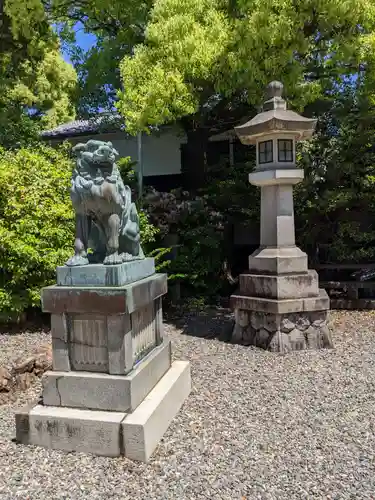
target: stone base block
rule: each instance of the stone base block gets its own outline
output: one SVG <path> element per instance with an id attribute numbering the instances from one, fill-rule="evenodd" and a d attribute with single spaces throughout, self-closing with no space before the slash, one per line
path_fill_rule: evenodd
<path id="1" fill-rule="evenodd" d="M 232 335 L 232 342 L 248 345 L 252 345 L 272 351 L 286 353 L 291 351 L 307 349 L 315 349 L 333 347 L 331 336 L 328 326 L 329 302 L 328 296 L 325 301 L 326 292 L 321 290 L 321 298 L 285 300 L 260 299 L 253 297 L 249 297 L 250 301 L 248 302 L 239 296 L 231 303 L 236 305 L 235 309 L 235 325 Z M 263 307 L 257 307 L 260 303 Z M 266 306 L 267 301 L 271 303 Z M 241 304 L 246 307 L 239 307 Z"/>
<path id="2" fill-rule="evenodd" d="M 249 271 L 253 274 L 274 274 L 278 275 L 283 274 L 293 274 L 306 273 L 308 269 L 308 264 L 307 255 L 302 250 L 295 246 L 293 247 L 270 247 L 260 248 L 253 253 L 249 258 Z"/>
<path id="3" fill-rule="evenodd" d="M 126 376 L 77 371 L 67 372 L 52 371 L 45 374 L 43 380 L 43 404 L 47 406 L 55 406 L 108 411 L 134 411 L 147 395 L 171 367 L 171 349 L 170 342 L 165 340 L 162 345 L 156 348 L 145 358 L 139 363 L 135 370 Z"/>
<path id="4" fill-rule="evenodd" d="M 122 287 L 81 287 L 54 286 L 44 288 L 42 292 L 42 311 L 51 313 L 51 324 L 53 359 L 53 369 L 57 371 L 78 371 L 108 373 L 114 375 L 123 375 L 129 373 L 140 360 L 144 357 L 157 345 L 161 343 L 163 335 L 162 306 L 162 297 L 167 291 L 167 276 L 163 274 L 155 274 L 150 277 Z"/>
<path id="5" fill-rule="evenodd" d="M 139 309 L 147 305 L 159 297 L 167 293 L 167 274 L 155 274 L 152 276 L 130 284 L 119 287 L 111 287 L 107 286 L 99 287 L 88 286 L 76 287 L 61 286 L 53 285 L 42 289 L 42 306 L 43 312 L 48 312 L 54 314 L 62 314 L 67 312 L 76 313 L 92 313 L 109 315 L 122 314 L 130 314 Z"/>
<path id="6" fill-rule="evenodd" d="M 144 462 L 148 461 L 154 450 L 175 416 L 188 396 L 191 390 L 190 365 L 185 361 L 177 361 L 173 363 L 172 367 L 141 404 L 133 413 L 126 416 L 122 423 L 122 433 L 124 442 L 125 456 L 131 459 Z"/>
<path id="7" fill-rule="evenodd" d="M 294 313 L 307 311 L 317 311 L 328 310 L 330 307 L 330 300 L 325 290 L 319 288 L 319 295 L 316 297 L 303 298 L 283 299 L 284 300 L 266 298 L 245 296 L 238 293 L 235 294 L 230 297 L 230 302 L 232 310 L 237 310 L 256 311 L 268 313 L 275 313 L 279 314 Z"/>
<path id="8" fill-rule="evenodd" d="M 279 299 L 302 298 L 315 297 L 319 295 L 319 284 L 318 275 L 315 270 L 310 270 L 306 273 L 276 276 L 276 275 L 242 274 L 239 277 L 239 290 L 240 294 L 256 297 Z"/>
<path id="9" fill-rule="evenodd" d="M 16 416 L 16 436 L 22 444 L 27 444 L 71 452 L 73 451 L 111 457 L 120 456 L 122 449 L 122 443 L 120 437 L 120 425 L 127 414 L 120 412 L 107 412 L 37 405 L 27 412 L 21 410 Z M 22 429 L 19 427 L 22 420 Z"/>
<path id="10" fill-rule="evenodd" d="M 62 450 L 70 452 L 74 451 L 112 457 L 122 455 L 134 460 L 147 462 L 171 422 L 181 407 L 191 390 L 190 367 L 188 362 L 176 361 L 144 400 L 133 413 L 97 411 L 69 408 L 37 405 L 19 410 L 16 414 L 16 440 L 23 444 L 41 446 L 46 448 Z"/>
<path id="11" fill-rule="evenodd" d="M 155 273 L 155 266 L 153 258 L 146 258 L 127 262 L 117 265 L 91 264 L 84 266 L 61 266 L 57 267 L 57 285 L 62 286 L 76 287 L 88 286 L 93 287 L 116 286 L 123 286 L 151 276 Z"/>

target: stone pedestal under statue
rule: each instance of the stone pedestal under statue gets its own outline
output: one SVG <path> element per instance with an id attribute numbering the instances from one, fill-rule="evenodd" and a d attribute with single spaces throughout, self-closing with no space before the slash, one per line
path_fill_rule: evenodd
<path id="1" fill-rule="evenodd" d="M 261 188 L 261 209 L 260 248 L 249 257 L 249 270 L 239 276 L 239 289 L 231 298 L 231 306 L 235 313 L 235 325 L 232 337 L 234 342 L 252 345 L 279 352 L 286 352 L 310 348 L 314 349 L 333 346 L 327 323 L 330 304 L 326 291 L 319 288 L 317 271 L 308 269 L 307 255 L 295 245 L 295 236 L 293 198 L 293 186 L 303 180 L 304 172 L 295 166 L 295 141 L 309 138 L 315 125 L 315 120 L 306 119 L 291 111 L 287 111 L 285 101 L 281 98 L 282 86 L 279 82 L 272 82 L 269 87 L 271 98 L 265 103 L 263 112 L 246 124 L 235 129 L 243 144 L 257 144 L 257 163 L 255 171 L 249 175 L 249 182 Z"/>
<path id="2" fill-rule="evenodd" d="M 44 375 L 41 401 L 16 413 L 16 438 L 18 442 L 60 450 L 84 452 L 113 457 L 123 455 L 133 460 L 147 461 L 190 392 L 191 386 L 189 362 L 171 360 L 171 344 L 163 335 L 162 297 L 167 291 L 167 275 L 155 273 L 154 259 L 144 257 L 139 241 L 139 221 L 135 206 L 131 201 L 129 188 L 124 186 L 114 163 L 115 151 L 111 143 L 90 140 L 86 145 L 80 144 L 75 147 L 80 156 L 72 182 L 72 197 L 77 213 L 77 230 L 74 256 L 65 265 L 57 268 L 57 285 L 42 289 L 42 310 L 51 314 L 53 370 Z M 102 263 L 89 263 L 88 243 L 90 238 L 96 254 Z M 97 224 L 94 235 L 90 233 L 93 223 Z"/>
<path id="3" fill-rule="evenodd" d="M 42 292 L 43 311 L 51 313 L 51 323 L 53 358 L 53 371 L 46 373 L 43 380 L 43 389 L 41 403 L 25 408 L 16 414 L 16 437 L 19 442 L 68 451 L 78 451 L 107 456 L 123 455 L 134 460 L 147 461 L 164 433 L 190 392 L 190 374 L 189 363 L 184 361 L 171 362 L 171 346 L 169 341 L 163 338 L 162 297 L 167 292 L 167 276 L 163 274 L 152 274 L 145 278 L 118 286 L 92 285 L 108 268 L 102 265 L 91 265 L 80 268 L 58 269 L 60 277 L 71 271 L 78 276 L 80 281 L 86 277 L 87 285 L 58 285 L 46 288 Z M 144 261 L 121 264 L 110 268 L 112 277 L 117 281 L 126 273 L 126 269 L 137 264 L 139 269 L 153 267 L 152 258 Z"/>

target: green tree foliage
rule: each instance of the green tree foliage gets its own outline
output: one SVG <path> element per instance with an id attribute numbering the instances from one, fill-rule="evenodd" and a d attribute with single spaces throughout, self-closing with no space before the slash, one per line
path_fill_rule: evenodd
<path id="1" fill-rule="evenodd" d="M 375 3 L 371 0 L 268 0 L 219 0 L 156 0 L 145 33 L 145 41 L 134 48 L 134 54 L 125 57 L 120 66 L 124 89 L 119 94 L 119 109 L 125 118 L 129 129 L 133 131 L 144 129 L 151 124 L 160 124 L 189 115 L 213 106 L 222 99 L 233 99 L 239 95 L 246 102 L 257 105 L 261 102 L 264 86 L 272 79 L 278 78 L 284 82 L 289 95 L 297 106 L 302 106 L 318 97 L 344 75 L 355 73 L 363 69 L 371 71 L 375 43 L 373 33 L 375 18 Z"/>
<path id="2" fill-rule="evenodd" d="M 117 91 L 121 86 L 119 67 L 120 62 L 126 54 L 131 54 L 134 46 L 144 41 L 144 30 L 153 2 L 152 0 L 112 0 L 108 1 L 96 0 L 49 0 L 47 9 L 60 27 L 60 33 L 63 38 L 79 77 L 79 99 L 78 106 L 80 114 L 95 114 L 99 107 L 103 109 L 112 109 L 115 100 Z M 86 51 L 75 44 L 75 32 L 73 27 L 78 27 L 86 32 L 95 35 L 95 42 L 91 48 Z"/>
<path id="3" fill-rule="evenodd" d="M 0 144 L 8 146 L 18 143 L 25 144 L 31 139 L 36 139 L 39 127 L 52 127 L 74 118 L 75 112 L 73 97 L 76 89 L 77 77 L 73 67 L 64 61 L 60 53 L 59 41 L 51 26 L 42 2 L 38 0 L 5 0 L 0 3 L 0 21 L 1 25 L 0 40 Z"/>
<path id="4" fill-rule="evenodd" d="M 335 262 L 345 261 L 366 262 L 375 260 L 375 106 L 363 83 L 359 80 L 355 85 L 349 83 L 339 90 L 329 108 L 320 116 L 316 133 L 311 141 L 303 144 L 300 151 L 300 164 L 305 172 L 305 181 L 296 187 L 296 213 L 297 233 L 300 244 L 314 257 L 320 248 L 320 259 Z"/>

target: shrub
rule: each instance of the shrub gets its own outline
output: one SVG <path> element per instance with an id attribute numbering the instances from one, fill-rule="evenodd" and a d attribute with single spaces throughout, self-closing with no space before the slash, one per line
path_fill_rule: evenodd
<path id="1" fill-rule="evenodd" d="M 332 263 L 343 262 L 366 263 L 375 259 L 375 107 L 359 83 L 355 86 L 351 83 L 342 89 L 333 101 L 325 113 L 320 115 L 317 130 L 310 142 L 302 143 L 300 147 L 300 165 L 305 171 L 305 181 L 295 187 L 296 230 L 298 243 L 313 258 Z"/>
<path id="2" fill-rule="evenodd" d="M 74 215 L 69 196 L 69 188 L 72 166 L 66 148 L 56 149 L 42 145 L 32 149 L 23 148 L 17 151 L 1 150 L 0 167 L 0 266 L 1 270 L 0 287 L 0 311 L 4 314 L 19 314 L 29 307 L 39 306 L 40 288 L 53 283 L 56 267 L 64 262 L 72 252 L 72 242 L 74 238 Z"/>
<path id="3" fill-rule="evenodd" d="M 0 149 L 0 309 L 1 319 L 13 319 L 29 308 L 38 307 L 40 303 L 40 288 L 54 283 L 56 267 L 63 264 L 72 253 L 74 238 L 74 213 L 69 195 L 70 180 L 73 163 L 68 154 L 68 145 L 56 149 L 45 145 L 38 145 L 33 148 L 24 148 L 14 151 Z M 151 226 L 145 213 L 140 212 L 141 238 L 147 252 L 149 244 L 155 239 L 157 229 Z"/>
<path id="4" fill-rule="evenodd" d="M 248 175 L 255 163 L 251 158 L 248 163 L 238 164 L 231 168 L 224 162 L 209 168 L 207 173 L 208 179 L 206 188 L 200 190 L 197 197 L 186 191 L 176 190 L 170 193 L 151 192 L 145 198 L 145 206 L 151 221 L 160 231 L 159 236 L 164 237 L 169 234 L 178 234 L 178 248 L 174 258 L 168 261 L 165 267 L 170 279 L 179 279 L 184 285 L 182 293 L 188 295 L 200 295 L 210 300 L 222 294 L 228 295 L 230 287 L 226 270 L 226 264 L 231 258 L 233 244 L 231 232 L 226 229 L 234 222 L 257 221 L 259 217 L 259 191 L 248 183 Z"/>

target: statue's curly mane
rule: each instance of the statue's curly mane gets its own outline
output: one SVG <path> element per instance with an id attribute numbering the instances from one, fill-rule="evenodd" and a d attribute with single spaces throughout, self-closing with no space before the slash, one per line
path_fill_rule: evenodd
<path id="1" fill-rule="evenodd" d="M 113 147 L 111 143 L 104 143 L 97 141 L 90 141 L 86 145 L 78 144 L 73 150 L 77 155 L 77 160 L 76 167 L 73 173 L 71 184 L 71 191 L 74 204 L 80 203 L 87 197 L 95 198 L 100 197 L 100 192 L 98 188 L 105 182 L 113 185 L 115 190 L 122 198 L 121 204 L 126 206 L 129 201 L 126 196 L 127 190 L 122 180 L 119 169 L 115 161 L 115 156 L 117 152 Z M 96 152 L 104 150 L 105 154 L 100 157 Z"/>
<path id="2" fill-rule="evenodd" d="M 78 159 L 72 176 L 71 187 L 71 198 L 78 217 L 77 234 L 75 250 L 76 254 L 68 261 L 68 265 L 83 265 L 89 262 L 86 250 L 90 239 L 90 246 L 100 261 L 106 264 L 116 264 L 129 260 L 144 258 L 140 243 L 139 218 L 135 204 L 131 200 L 131 191 L 129 187 L 124 185 L 119 169 L 115 162 L 115 158 L 118 154 L 110 142 L 91 140 L 84 144 L 78 144 L 72 149 Z"/>

